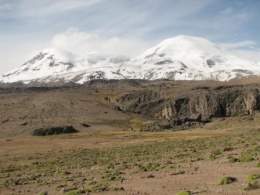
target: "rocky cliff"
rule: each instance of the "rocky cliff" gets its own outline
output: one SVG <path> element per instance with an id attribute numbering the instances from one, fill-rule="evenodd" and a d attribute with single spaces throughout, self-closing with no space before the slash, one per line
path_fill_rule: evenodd
<path id="1" fill-rule="evenodd" d="M 138 113 L 159 121 L 168 121 L 170 127 L 189 126 L 200 123 L 205 123 L 216 117 L 246 116 L 253 116 L 256 110 L 260 110 L 260 88 L 257 86 L 219 86 L 211 88 L 209 87 L 199 88 L 195 88 L 186 93 L 178 95 L 165 96 L 161 94 L 160 90 L 154 89 L 146 89 L 125 94 L 117 98 L 115 102 L 117 108 L 125 112 L 129 112 Z"/>

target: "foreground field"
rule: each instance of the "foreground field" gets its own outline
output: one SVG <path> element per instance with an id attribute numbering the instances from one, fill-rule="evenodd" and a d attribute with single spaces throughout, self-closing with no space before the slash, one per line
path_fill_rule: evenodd
<path id="1" fill-rule="evenodd" d="M 82 194 L 106 194 L 110 195 L 129 194 L 149 194 L 153 195 L 162 194 L 168 195 L 177 194 L 227 194 L 234 195 L 245 194 L 260 195 L 260 118 L 258 114 L 255 119 L 245 118 L 238 118 L 220 119 L 208 124 L 203 128 L 174 132 L 170 131 L 154 133 L 132 132 L 128 130 L 122 131 L 102 131 L 84 132 L 77 134 L 37 138 L 29 136 L 20 136 L 0 139 L 0 194 L 6 195 L 11 194 L 65 194 L 69 195 Z"/>

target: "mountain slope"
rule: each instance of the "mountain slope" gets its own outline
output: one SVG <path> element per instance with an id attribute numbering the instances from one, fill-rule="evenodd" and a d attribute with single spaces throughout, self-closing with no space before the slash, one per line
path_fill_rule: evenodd
<path id="1" fill-rule="evenodd" d="M 260 66 L 259 62 L 238 55 L 233 51 L 226 49 L 222 46 L 211 42 L 202 38 L 186 36 L 179 36 L 174 38 L 165 40 L 158 45 L 146 51 L 140 56 L 133 60 L 132 63 L 142 69 L 144 79 L 153 79 L 164 78 L 180 80 L 202 80 L 206 79 L 221 80 L 229 80 L 234 78 L 256 74 L 260 74 Z"/>
<path id="2" fill-rule="evenodd" d="M 34 81 L 47 83 L 60 81 L 67 82 L 83 83 L 89 80 L 98 79 L 146 79 L 150 80 L 159 79 L 184 80 L 218 80 L 223 81 L 246 76 L 256 75 L 260 75 L 260 53 L 259 56 L 259 61 L 238 54 L 234 51 L 226 48 L 221 45 L 213 43 L 203 38 L 187 36 L 178 36 L 164 41 L 154 47 L 149 49 L 139 56 L 130 60 L 121 56 L 102 56 L 96 53 L 90 53 L 82 58 L 70 53 L 53 49 L 45 50 L 18 68 L 8 73 L 3 75 L 1 81 L 7 83 L 21 81 L 25 83 L 29 83 Z"/>
<path id="3" fill-rule="evenodd" d="M 29 83 L 33 81 L 46 82 L 52 82 L 61 81 L 68 82 L 83 83 L 88 80 L 109 78 L 110 79 L 123 79 L 117 72 L 116 74 L 118 64 L 128 60 L 128 59 L 121 57 L 112 57 L 100 56 L 97 54 L 90 54 L 83 59 L 78 57 L 73 54 L 52 49 L 48 49 L 41 52 L 33 58 L 25 63 L 21 66 L 14 70 L 2 76 L 2 82 L 15 82 L 22 81 L 26 83 Z"/>

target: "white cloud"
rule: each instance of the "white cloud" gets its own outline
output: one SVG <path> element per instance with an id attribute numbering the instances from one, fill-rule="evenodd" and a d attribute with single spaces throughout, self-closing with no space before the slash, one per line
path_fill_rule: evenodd
<path id="1" fill-rule="evenodd" d="M 70 29 L 63 33 L 58 34 L 54 36 L 51 42 L 51 47 L 56 49 L 65 51 L 76 54 L 82 56 L 92 53 L 103 55 L 122 55 L 131 57 L 138 54 L 148 47 L 148 43 L 144 42 L 145 41 L 130 38 L 126 38 L 112 37 L 106 38 L 108 37 L 102 37 L 96 34 L 91 34 L 86 32 L 82 32 L 76 29 Z"/>
<path id="2" fill-rule="evenodd" d="M 260 51 L 258 47 L 257 49 L 257 44 L 253 41 L 247 40 L 249 41 L 245 41 L 230 43 L 221 43 L 220 45 L 225 49 L 228 51 L 232 51 L 233 53 L 238 55 L 246 59 L 253 60 L 257 63 L 259 63 L 260 61 Z"/>
<path id="3" fill-rule="evenodd" d="M 223 43 L 222 46 L 228 49 L 253 49 L 255 48 L 257 44 L 253 41 L 247 40 L 249 41 L 245 41 L 234 43 Z"/>
<path id="4" fill-rule="evenodd" d="M 153 46 L 154 46 L 152 42 L 147 42 L 143 40 L 139 40 L 135 38 L 125 37 L 105 37 L 97 34 L 80 31 L 77 29 L 69 29 L 69 30 L 55 35 L 47 41 L 43 42 L 38 40 L 34 40 L 25 44 L 22 44 L 18 41 L 22 39 L 15 40 L 17 44 L 14 49 L 11 45 L 7 43 L 0 46 L 0 59 L 2 59 L 0 68 L 2 73 L 6 72 L 15 66 L 20 65 L 32 57 L 37 53 L 43 48 L 48 48 L 55 49 L 59 51 L 75 54 L 75 56 L 83 57 L 91 53 L 94 53 L 100 55 L 121 55 L 130 57 L 134 57 L 141 54 L 144 50 Z M 228 50 L 232 50 L 238 54 L 249 59 L 253 59 L 258 62 L 260 61 L 260 50 L 256 48 L 256 43 L 252 41 L 242 41 L 244 42 L 226 43 L 219 44 Z M 15 52 L 15 57 L 12 56 Z"/>
<path id="5" fill-rule="evenodd" d="M 90 53 L 96 53 L 102 55 L 120 55 L 124 56 L 133 57 L 141 53 L 142 51 L 151 46 L 150 43 L 140 40 L 134 38 L 110 37 L 104 37 L 97 34 L 92 34 L 87 32 L 83 32 L 76 29 L 70 29 L 66 31 L 61 33 L 59 33 L 49 38 L 45 37 L 39 37 L 26 41 L 30 38 L 21 36 L 12 36 L 0 37 L 0 74 L 7 72 L 16 67 L 22 64 L 44 49 L 45 48 L 51 48 L 75 54 L 77 56 L 82 57 Z"/>
<path id="6" fill-rule="evenodd" d="M 89 54 L 106 55 L 112 55 L 116 56 L 121 55 L 131 57 L 135 57 L 140 54 L 147 49 L 155 45 L 154 43 L 127 37 L 124 38 L 120 37 L 107 37 L 101 36 L 97 34 L 80 31 L 74 28 L 72 28 L 66 31 L 55 35 L 51 40 L 49 45 L 50 47 L 59 51 L 72 53 L 76 56 L 83 57 Z M 238 54 L 246 58 L 253 59 L 260 62 L 260 51 L 257 47 L 254 41 L 247 40 L 247 41 L 236 42 L 230 43 L 218 43 L 228 51 L 232 50 L 233 52 Z"/>
<path id="7" fill-rule="evenodd" d="M 252 5 L 244 2 L 237 7 L 235 3 L 225 4 L 223 0 L 146 0 L 142 1 L 138 0 L 0 0 L 0 66 L 8 65 L 9 68 L 22 64 L 27 56 L 34 51 L 48 46 L 66 50 L 83 55 L 88 51 L 92 51 L 104 54 L 118 54 L 134 56 L 146 48 L 162 39 L 181 34 L 200 36 L 217 41 L 224 41 L 228 40 L 233 41 L 245 39 L 255 39 L 259 41 L 257 37 L 253 35 L 254 27 L 257 29 L 257 25 L 252 26 L 247 26 L 253 18 L 257 18 L 253 8 L 257 9 L 257 4 Z M 231 44 L 224 44 L 231 49 L 244 48 L 252 48 L 256 47 L 253 42 L 248 41 Z M 79 30 L 69 30 L 65 32 L 57 34 L 56 33 L 69 28 L 71 26 L 75 26 L 88 32 L 80 32 Z M 0 71 L 3 72 L 8 69 L 0 67 Z M 99 34 L 90 34 L 89 32 L 94 32 Z M 137 39 L 147 40 L 142 41 Z"/>

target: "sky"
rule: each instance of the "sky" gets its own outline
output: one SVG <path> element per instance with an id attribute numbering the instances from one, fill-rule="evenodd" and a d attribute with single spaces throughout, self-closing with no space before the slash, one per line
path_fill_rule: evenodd
<path id="1" fill-rule="evenodd" d="M 259 34 L 260 24 L 259 20 L 260 16 L 260 0 L 0 0 L 0 73 L 3 73 L 13 68 L 22 64 L 36 53 L 45 48 L 72 48 L 77 52 L 94 50 L 92 51 L 107 53 L 118 53 L 125 55 L 134 56 L 165 39 L 179 35 L 186 35 L 203 37 L 218 43 L 223 43 L 235 47 L 241 47 L 249 49 L 258 49 L 260 46 L 260 38 Z"/>

